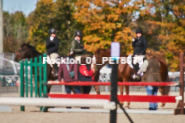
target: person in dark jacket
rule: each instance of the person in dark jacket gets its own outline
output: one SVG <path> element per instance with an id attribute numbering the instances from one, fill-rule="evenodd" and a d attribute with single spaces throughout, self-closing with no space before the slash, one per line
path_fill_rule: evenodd
<path id="1" fill-rule="evenodd" d="M 136 35 L 138 36 L 134 39 L 133 38 L 132 47 L 134 48 L 134 52 L 133 55 L 145 55 L 147 48 L 147 40 L 143 37 L 143 33 L 142 29 L 138 28 L 136 31 Z"/>
<path id="2" fill-rule="evenodd" d="M 92 82 L 92 78 L 94 73 L 93 70 L 92 68 L 91 70 L 91 64 L 86 63 L 86 58 L 90 56 L 88 55 L 83 55 L 85 56 L 81 57 L 81 63 L 83 63 L 79 66 L 78 79 L 80 81 L 84 81 L 88 82 L 86 81 Z M 91 90 L 91 87 L 93 86 L 82 86 L 83 94 L 89 94 Z"/>
<path id="3" fill-rule="evenodd" d="M 46 41 L 46 45 L 47 55 L 49 55 L 49 56 L 53 53 L 54 53 L 58 54 L 58 50 L 59 44 L 60 41 L 56 35 L 56 30 L 52 28 L 52 29 L 49 30 L 50 35 L 47 39 Z"/>
<path id="4" fill-rule="evenodd" d="M 136 57 L 136 59 L 141 56 L 144 56 L 146 52 L 147 48 L 147 41 L 143 36 L 143 32 L 141 28 L 138 28 L 136 31 L 136 36 L 137 36 L 134 40 L 133 38 L 132 46 L 134 50 L 133 54 L 134 60 Z M 140 77 L 141 76 L 137 74 L 137 72 L 139 69 L 139 63 L 133 63 L 134 68 L 135 72 L 134 72 L 135 74 L 133 76 L 134 79 L 137 78 L 139 79 Z"/>
<path id="5" fill-rule="evenodd" d="M 46 43 L 46 48 L 47 54 L 51 59 L 55 59 L 55 60 L 59 57 L 58 53 L 58 49 L 60 40 L 59 39 L 56 35 L 56 30 L 53 28 L 52 27 L 49 31 L 50 36 L 47 38 Z M 57 64 L 55 64 L 50 66 L 54 67 L 55 72 L 56 76 L 58 72 L 58 68 Z"/>
<path id="6" fill-rule="evenodd" d="M 89 64 L 86 62 L 86 58 L 90 56 L 88 55 L 83 55 L 81 58 L 81 63 L 82 63 L 79 67 L 78 76 L 78 80 L 84 82 L 82 81 L 87 82 L 92 82 L 92 78 L 94 73 L 93 69 L 91 69 L 91 64 Z M 92 86 L 81 86 L 82 88 L 82 93 L 85 94 L 89 94 L 91 90 Z M 89 109 L 89 107 L 80 107 L 83 109 Z"/>
<path id="7" fill-rule="evenodd" d="M 71 48 L 70 55 L 74 55 L 74 56 L 76 60 L 80 61 L 81 57 L 82 54 L 83 56 L 84 51 L 84 47 L 83 43 L 81 39 L 82 39 L 82 32 L 78 30 L 75 32 L 75 37 L 72 41 L 71 44 Z"/>
<path id="8" fill-rule="evenodd" d="M 142 82 L 162 82 L 160 74 L 160 64 L 156 58 L 155 57 L 154 53 L 150 51 L 150 53 L 149 51 L 146 55 L 147 60 L 145 60 L 143 64 L 139 70 L 138 73 L 139 74 L 143 72 L 144 72 L 144 75 L 142 77 Z M 156 86 L 146 86 L 147 95 L 157 95 L 158 87 Z M 157 103 L 154 103 L 150 102 L 149 105 L 149 110 L 157 110 Z"/>

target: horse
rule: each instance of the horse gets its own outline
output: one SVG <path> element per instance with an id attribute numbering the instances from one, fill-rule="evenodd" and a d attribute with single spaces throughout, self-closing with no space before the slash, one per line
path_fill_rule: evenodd
<path id="1" fill-rule="evenodd" d="M 42 56 L 42 54 L 35 49 L 36 48 L 32 46 L 28 43 L 23 43 L 25 44 L 22 44 L 19 50 L 16 54 L 14 60 L 18 62 L 18 61 L 26 59 L 31 60 L 29 59 L 33 59 L 34 62 L 34 58 L 37 57 Z M 47 73 L 48 81 L 50 81 L 58 79 L 58 77 L 55 73 L 55 71 L 53 67 L 51 67 L 48 63 L 47 66 Z M 82 93 L 90 93 L 91 87 L 86 86 L 81 88 L 84 88 L 82 89 Z M 88 57 L 91 57 L 92 59 L 92 55 L 91 53 L 86 51 L 85 54 L 87 55 L 82 55 L 82 58 L 80 59 L 85 59 Z M 48 85 L 47 88 L 48 91 L 46 92 L 48 93 L 50 92 L 51 86 L 52 85 Z M 82 62 L 82 64 L 87 64 L 82 60 L 81 60 Z M 70 57 L 74 57 L 74 53 L 73 55 L 70 55 Z M 96 88 L 95 86 L 95 90 L 97 90 Z M 87 65 L 90 66 L 90 64 Z M 39 84 L 39 83 L 40 82 L 36 83 Z M 74 94 L 74 89 L 73 92 Z M 34 73 L 34 70 L 33 71 Z M 39 88 L 39 85 L 38 86 Z"/>
<path id="2" fill-rule="evenodd" d="M 32 46 L 28 43 L 23 43 L 20 48 L 16 54 L 14 58 L 14 60 L 18 62 L 18 61 L 26 59 L 30 60 L 31 58 L 34 62 L 34 58 L 36 57 L 38 58 L 39 56 L 43 56 L 43 54 L 42 54 L 35 49 L 36 48 Z M 50 81 L 58 79 L 58 77 L 53 67 L 51 67 L 48 63 L 47 66 L 47 76 L 48 80 L 52 80 Z M 51 85 L 47 85 L 47 93 L 49 93 L 51 88 Z M 38 84 L 37 88 L 38 86 L 39 88 L 39 83 L 40 82 L 35 83 Z M 34 74 L 34 69 L 33 72 Z M 44 96 L 46 96 L 45 94 Z M 39 74 L 38 75 L 39 77 Z M 39 93 L 38 94 L 39 96 Z"/>
<path id="3" fill-rule="evenodd" d="M 94 76 L 94 81 L 96 81 L 99 79 L 99 75 L 100 69 L 105 65 L 109 63 L 107 62 L 105 62 L 105 63 L 101 65 L 96 65 L 102 63 L 102 57 L 110 57 L 111 51 L 110 49 L 99 49 L 95 51 L 94 56 L 96 59 L 95 71 Z M 118 68 L 118 81 L 125 82 L 132 81 L 136 81 L 132 79 L 132 75 L 134 72 L 134 71 L 127 63 L 125 64 L 121 64 L 119 61 Z M 167 63 L 164 60 L 157 58 L 158 62 L 159 62 L 161 67 L 160 68 L 160 72 L 161 78 L 163 82 L 169 82 L 168 69 Z M 161 95 L 168 95 L 169 91 L 169 87 L 160 86 L 159 89 Z M 129 95 L 129 86 L 125 86 L 125 89 L 126 95 Z M 120 90 L 120 94 L 123 95 L 124 88 L 122 87 L 124 86 L 119 86 Z M 120 57 L 128 57 L 128 55 L 120 54 Z M 165 103 L 162 103 L 161 107 L 164 107 L 165 105 Z M 129 109 L 130 102 L 128 102 L 127 106 Z M 141 81 L 140 79 L 139 81 Z M 97 86 L 96 88 L 98 88 Z"/>

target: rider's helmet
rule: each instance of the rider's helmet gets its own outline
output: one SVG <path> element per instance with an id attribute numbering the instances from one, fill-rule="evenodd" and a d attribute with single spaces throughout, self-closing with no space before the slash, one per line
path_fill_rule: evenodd
<path id="1" fill-rule="evenodd" d="M 78 31 L 75 31 L 75 36 L 83 37 L 82 36 L 82 32 L 80 30 L 76 30 Z"/>
<path id="2" fill-rule="evenodd" d="M 49 30 L 50 35 L 51 34 L 56 34 L 56 29 L 52 28 Z"/>
<path id="3" fill-rule="evenodd" d="M 136 34 L 139 33 L 141 33 L 142 35 L 143 32 L 141 28 L 137 28 L 139 29 L 136 29 Z"/>

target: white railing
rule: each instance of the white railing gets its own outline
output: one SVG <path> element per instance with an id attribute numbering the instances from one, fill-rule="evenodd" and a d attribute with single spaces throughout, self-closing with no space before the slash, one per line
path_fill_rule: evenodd
<path id="1" fill-rule="evenodd" d="M 4 58 L 5 55 L 3 54 L 1 54 L 2 57 L 0 57 L 0 63 L 1 67 L 0 69 L 2 70 L 0 76 L 1 79 L 4 80 L 4 78 L 7 83 L 6 85 L 9 84 L 16 82 L 20 80 L 19 74 L 20 70 L 20 64 L 12 60 L 9 60 L 12 59 L 13 59 L 13 57 L 9 59 L 6 58 Z M 11 56 L 11 55 L 12 54 L 8 55 Z M 9 68 L 9 72 L 8 70 Z M 9 73 L 10 72 L 12 73 Z"/>
<path id="2" fill-rule="evenodd" d="M 4 61 L 11 63 L 12 67 L 14 71 L 14 74 L 18 74 L 18 70 L 20 70 L 20 64 L 12 60 L 7 59 L 2 57 L 0 57 L 0 59 L 2 59 Z M 17 69 L 16 70 L 16 68 L 17 68 Z"/>

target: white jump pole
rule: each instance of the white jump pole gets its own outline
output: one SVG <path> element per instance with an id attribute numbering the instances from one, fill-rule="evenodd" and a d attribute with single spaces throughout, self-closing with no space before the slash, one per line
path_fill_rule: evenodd
<path id="1" fill-rule="evenodd" d="M 68 112 L 75 113 L 110 113 L 110 112 L 109 110 L 101 109 L 79 109 L 75 108 L 77 109 L 71 108 L 73 109 L 59 108 L 49 108 L 48 111 L 50 112 L 54 112 L 61 113 L 66 112 L 70 113 Z M 127 113 L 132 114 L 172 114 L 175 112 L 172 110 L 163 111 L 159 110 L 157 111 L 141 110 L 133 110 L 127 109 L 127 111 L 126 109 Z M 117 109 L 117 113 L 123 114 L 124 113 L 123 111 L 119 109 L 118 111 Z"/>
<path id="2" fill-rule="evenodd" d="M 0 97 L 0 105 L 16 105 L 18 106 L 22 105 L 27 106 L 71 106 L 88 107 L 103 107 L 109 109 L 113 109 L 115 108 L 115 104 L 112 103 L 107 100 L 101 99 L 70 99 L 52 98 L 27 98 L 9 97 Z"/>

